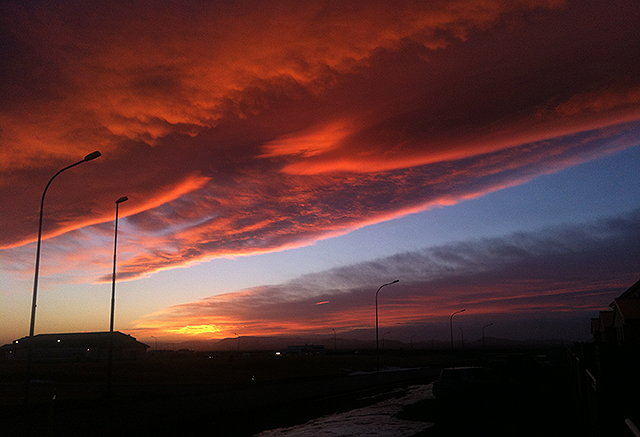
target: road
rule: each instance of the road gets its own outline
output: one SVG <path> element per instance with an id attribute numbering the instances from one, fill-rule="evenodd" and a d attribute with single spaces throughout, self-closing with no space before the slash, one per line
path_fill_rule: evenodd
<path id="1" fill-rule="evenodd" d="M 125 435 L 178 432 L 182 433 L 195 432 L 201 434 L 203 429 L 210 429 L 217 436 L 249 436 L 266 429 L 303 423 L 314 418 L 344 410 L 350 410 L 374 403 L 386 397 L 396 388 L 433 380 L 438 373 L 437 369 L 422 368 L 418 369 L 395 369 L 389 372 L 353 374 L 349 376 L 332 377 L 227 387 L 212 386 L 209 390 L 203 385 L 167 387 L 148 387 L 146 391 L 127 392 L 125 387 L 118 387 L 118 395 L 110 398 L 93 399 L 59 400 L 53 397 L 45 404 L 32 405 L 27 411 L 21 406 L 4 406 L 2 415 L 4 435 L 85 435 L 86 431 L 93 435 Z"/>

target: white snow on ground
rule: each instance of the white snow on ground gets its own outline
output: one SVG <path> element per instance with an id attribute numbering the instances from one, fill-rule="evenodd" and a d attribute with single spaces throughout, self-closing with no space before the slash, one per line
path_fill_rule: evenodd
<path id="1" fill-rule="evenodd" d="M 402 410 L 403 406 L 414 404 L 424 399 L 433 398 L 432 391 L 432 384 L 417 385 L 391 391 L 388 393 L 398 393 L 407 392 L 401 397 L 388 399 L 369 406 L 321 417 L 302 424 L 286 428 L 282 428 L 265 431 L 257 435 L 257 437 L 331 436 L 350 437 L 348 436 L 369 437 L 408 437 L 425 430 L 433 425 L 432 423 L 403 420 L 393 417 Z"/>

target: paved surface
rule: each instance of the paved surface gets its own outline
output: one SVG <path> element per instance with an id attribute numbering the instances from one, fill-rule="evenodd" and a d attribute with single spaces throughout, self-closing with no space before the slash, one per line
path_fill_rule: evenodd
<path id="1" fill-rule="evenodd" d="M 323 357 L 290 357 L 285 360 L 263 357 L 239 360 L 152 361 L 134 365 L 118 375 L 112 397 L 104 398 L 103 365 L 86 363 L 43 365 L 34 384 L 29 408 L 25 409 L 20 400 L 24 385 L 20 380 L 24 373 L 1 362 L 0 395 L 3 402 L 0 410 L 1 436 L 99 435 L 165 435 L 169 433 L 227 436 L 251 436 L 270 429 L 287 429 L 313 422 L 318 429 L 330 429 L 327 420 L 335 427 L 348 417 L 360 422 L 380 416 L 390 423 L 403 423 L 409 427 L 412 437 L 434 437 L 464 435 L 523 436 L 590 435 L 572 421 L 575 417 L 567 375 L 560 372 L 530 373 L 531 367 L 516 366 L 509 369 L 525 381 L 524 389 L 516 398 L 487 402 L 477 400 L 445 403 L 428 395 L 411 397 L 409 387 L 427 385 L 435 380 L 440 372 L 436 365 L 381 372 L 353 372 L 347 377 L 341 368 L 371 369 L 369 356 L 327 356 Z M 384 429 L 373 421 L 369 426 L 374 432 Z M 378 413 L 367 414 L 369 406 Z M 399 355 L 394 361 L 407 358 Z"/>
<path id="2" fill-rule="evenodd" d="M 3 435 L 125 435 L 178 432 L 197 432 L 201 435 L 203 429 L 211 430 L 213 436 L 237 436 L 252 435 L 266 429 L 298 424 L 336 411 L 353 409 L 373 403 L 385 397 L 392 388 L 435 379 L 438 372 L 434 369 L 412 369 L 389 372 L 369 373 L 333 378 L 324 378 L 289 382 L 250 385 L 228 389 L 212 387 L 210 392 L 203 386 L 188 387 L 181 386 L 170 392 L 159 388 L 142 393 L 125 393 L 121 387 L 118 395 L 108 399 L 79 400 L 62 402 L 52 397 L 49 402 L 30 407 L 27 411 L 22 406 L 3 407 Z"/>
<path id="3" fill-rule="evenodd" d="M 390 390 L 383 395 L 378 395 L 376 401 L 370 405 L 363 406 L 322 416 L 304 423 L 288 427 L 269 430 L 259 433 L 257 437 L 299 437 L 308 436 L 331 437 L 411 437 L 433 426 L 433 423 L 417 420 L 413 420 L 409 417 L 401 417 L 404 408 L 418 403 L 423 400 L 433 398 L 431 391 L 431 384 L 410 386 Z"/>

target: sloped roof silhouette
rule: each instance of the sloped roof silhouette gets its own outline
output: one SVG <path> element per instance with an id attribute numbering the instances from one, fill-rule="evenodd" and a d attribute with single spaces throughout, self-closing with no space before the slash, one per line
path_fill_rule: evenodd
<path id="1" fill-rule="evenodd" d="M 68 347 L 98 347 L 109 348 L 109 338 L 110 332 L 84 332 L 82 333 L 65 333 L 37 334 L 32 339 L 33 343 L 33 347 L 53 347 L 57 345 Z M 132 336 L 117 331 L 113 333 L 113 343 L 114 347 L 143 347 L 148 348 L 149 346 L 143 343 L 139 342 Z M 29 343 L 29 337 L 24 337 L 14 341 L 10 344 L 14 348 L 18 348 L 27 347 Z"/>

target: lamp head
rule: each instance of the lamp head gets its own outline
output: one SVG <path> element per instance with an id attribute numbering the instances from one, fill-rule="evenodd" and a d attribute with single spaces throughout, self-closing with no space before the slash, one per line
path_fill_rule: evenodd
<path id="1" fill-rule="evenodd" d="M 393 284 L 400 282 L 399 281 L 399 279 L 397 279 L 392 282 L 390 283 Z"/>
<path id="2" fill-rule="evenodd" d="M 97 158 L 101 156 L 101 153 L 98 151 L 96 151 L 89 154 L 84 157 L 84 161 L 89 161 Z"/>
<path id="3" fill-rule="evenodd" d="M 124 196 L 120 198 L 116 201 L 116 204 L 119 204 L 124 202 L 130 199 L 127 198 L 129 197 Z"/>

